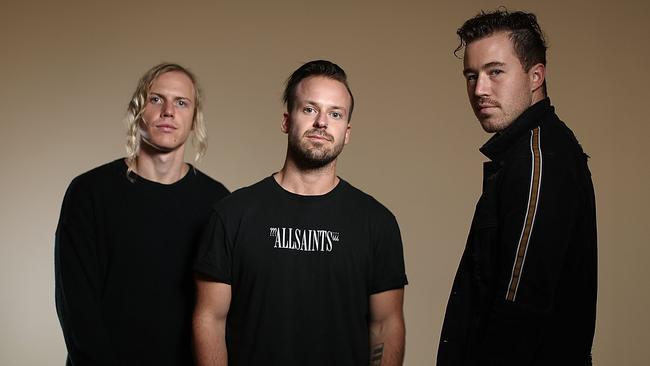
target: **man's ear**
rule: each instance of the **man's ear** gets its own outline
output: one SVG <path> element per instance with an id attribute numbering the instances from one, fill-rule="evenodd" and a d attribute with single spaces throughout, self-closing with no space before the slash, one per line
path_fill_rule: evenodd
<path id="1" fill-rule="evenodd" d="M 531 86 L 531 93 L 537 90 L 543 86 L 545 79 L 545 66 L 540 63 L 532 66 L 528 72 L 530 78 Z"/>
<path id="2" fill-rule="evenodd" d="M 345 132 L 344 144 L 348 144 L 350 140 L 351 126 L 351 125 L 348 121 L 347 127 L 346 134 Z"/>
<path id="3" fill-rule="evenodd" d="M 286 111 L 283 115 L 283 117 L 281 125 L 281 131 L 284 133 L 288 133 L 289 129 L 289 115 Z"/>

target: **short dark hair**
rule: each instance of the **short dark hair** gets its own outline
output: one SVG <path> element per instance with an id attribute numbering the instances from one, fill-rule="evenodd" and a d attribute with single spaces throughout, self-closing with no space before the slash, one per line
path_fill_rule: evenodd
<path id="1" fill-rule="evenodd" d="M 509 36 L 513 44 L 514 49 L 525 71 L 529 71 L 531 67 L 539 63 L 546 65 L 546 53 L 547 47 L 544 35 L 537 21 L 535 14 L 518 11 L 510 12 L 505 8 L 498 8 L 497 10 L 489 12 L 482 11 L 472 18 L 466 21 L 457 31 L 460 41 L 459 46 L 455 49 L 454 54 L 458 57 L 458 52 L 472 42 L 502 31 L 509 32 Z"/>
<path id="2" fill-rule="evenodd" d="M 309 77 L 316 76 L 321 76 L 341 82 L 346 88 L 351 98 L 351 102 L 350 109 L 348 113 L 348 122 L 350 121 L 354 107 L 354 98 L 347 81 L 347 77 L 345 72 L 341 67 L 336 64 L 326 60 L 317 60 L 313 61 L 310 61 L 304 64 L 292 73 L 292 75 L 287 79 L 283 97 L 283 101 L 287 108 L 287 112 L 289 112 L 293 109 L 295 102 L 297 85 L 303 80 Z"/>

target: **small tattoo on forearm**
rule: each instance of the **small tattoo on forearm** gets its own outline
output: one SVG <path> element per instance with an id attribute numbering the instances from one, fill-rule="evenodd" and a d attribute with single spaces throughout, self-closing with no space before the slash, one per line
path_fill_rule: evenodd
<path id="1" fill-rule="evenodd" d="M 370 357 L 370 365 L 373 366 L 380 366 L 382 361 L 384 345 L 383 343 L 375 345 L 374 344 L 371 348 Z"/>

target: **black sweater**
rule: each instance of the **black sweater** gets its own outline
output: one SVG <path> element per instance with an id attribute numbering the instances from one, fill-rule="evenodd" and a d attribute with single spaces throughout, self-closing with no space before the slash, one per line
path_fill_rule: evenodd
<path id="1" fill-rule="evenodd" d="M 169 185 L 161 184 L 136 176 L 133 183 L 126 178 L 127 167 L 122 158 L 80 175 L 73 180 L 65 195 L 56 234 L 55 254 L 57 310 L 68 350 L 68 363 L 75 365 L 184 365 L 192 363 L 191 346 L 191 317 L 194 295 L 191 267 L 197 243 L 213 204 L 229 193 L 221 183 L 192 168 L 180 181 Z"/>

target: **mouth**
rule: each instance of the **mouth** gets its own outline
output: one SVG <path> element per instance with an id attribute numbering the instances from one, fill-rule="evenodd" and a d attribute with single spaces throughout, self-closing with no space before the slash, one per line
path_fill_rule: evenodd
<path id="1" fill-rule="evenodd" d="M 161 124 L 157 124 L 155 127 L 163 132 L 172 132 L 177 129 L 177 127 L 171 124 L 163 123 Z"/>
<path id="2" fill-rule="evenodd" d="M 313 139 L 323 141 L 331 141 L 327 137 L 319 135 L 307 135 L 306 137 L 310 139 Z"/>
<path id="3" fill-rule="evenodd" d="M 498 105 L 488 104 L 479 104 L 477 105 L 476 106 L 476 111 L 479 113 L 485 114 L 488 113 L 493 110 L 499 108 L 499 106 Z"/>
<path id="4" fill-rule="evenodd" d="M 500 106 L 498 102 L 489 98 L 481 97 L 483 98 L 477 98 L 475 102 L 475 107 L 476 111 L 484 113 L 484 112 L 488 112 L 490 109 L 499 108 Z"/>
<path id="5" fill-rule="evenodd" d="M 333 137 L 327 134 L 314 132 L 315 131 L 310 131 L 304 135 L 306 138 L 321 141 L 329 141 L 329 142 L 333 141 Z"/>

